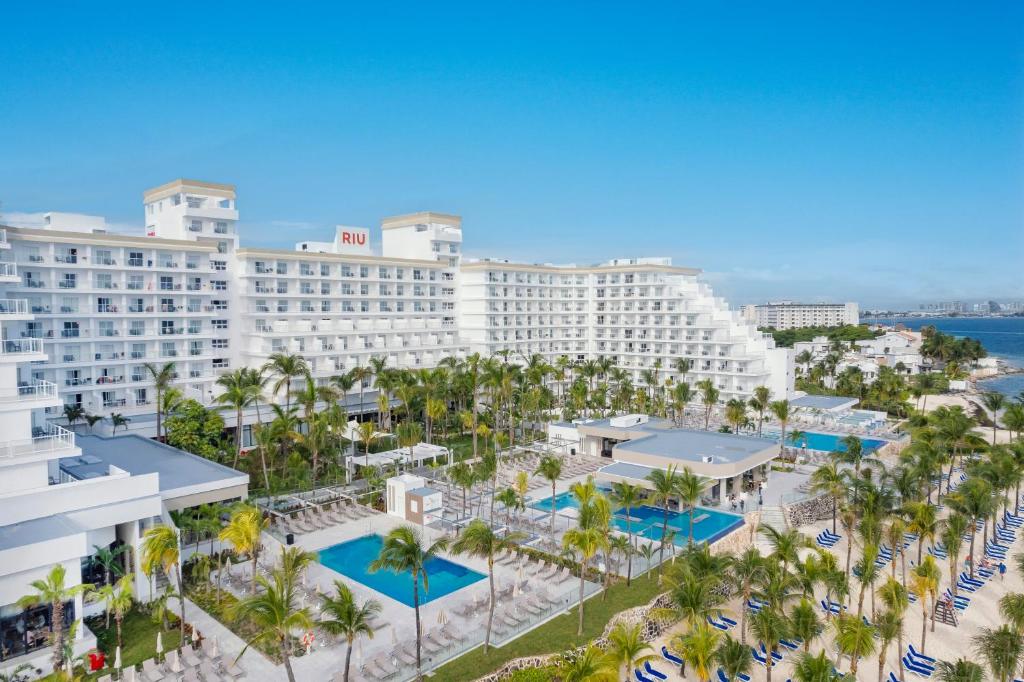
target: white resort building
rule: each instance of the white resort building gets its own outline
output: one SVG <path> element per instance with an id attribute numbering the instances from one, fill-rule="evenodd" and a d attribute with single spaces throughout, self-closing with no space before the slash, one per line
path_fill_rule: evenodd
<path id="1" fill-rule="evenodd" d="M 742 313 L 745 319 L 753 323 L 759 328 L 773 328 L 779 330 L 808 327 L 830 327 L 859 324 L 859 306 L 856 302 L 838 303 L 799 303 L 788 301 L 782 301 L 758 305 L 746 305 L 742 307 Z"/>
<path id="2" fill-rule="evenodd" d="M 382 220 L 380 254 L 373 253 L 367 229 L 339 226 L 333 242 L 300 241 L 293 250 L 241 247 L 234 186 L 179 179 L 143 193 L 145 232 L 137 236 L 110 233 L 101 217 L 50 213 L 40 226 L 4 229 L 0 267 L 11 296 L 25 302 L 27 315 L 14 316 L 4 331 L 7 339 L 33 345 L 46 355 L 25 369 L 24 381 L 54 384 L 59 397 L 45 406 L 47 418 L 58 419 L 64 405 L 79 405 L 89 414 L 109 416 L 112 411 L 129 417 L 131 433 L 154 435 L 155 392 L 144 363 L 175 362 L 175 383 L 187 397 L 211 405 L 217 376 L 237 366 L 258 366 L 277 351 L 304 355 L 318 381 L 382 357 L 391 368 L 435 367 L 444 357 L 509 350 L 520 358 L 538 352 L 550 361 L 564 354 L 574 361 L 606 357 L 637 377 L 642 370 L 657 368 L 663 378 L 674 376 L 677 359 L 689 360 L 688 382 L 710 379 L 726 398 L 749 396 L 754 387 L 766 384 L 777 398 L 793 393 L 793 351 L 779 348 L 699 280 L 699 270 L 674 266 L 665 258 L 625 259 L 588 267 L 514 264 L 504 261 L 463 262 L 461 218 L 429 211 Z M 361 406 L 355 389 L 346 401 L 351 414 L 376 410 L 376 393 L 366 384 Z"/>

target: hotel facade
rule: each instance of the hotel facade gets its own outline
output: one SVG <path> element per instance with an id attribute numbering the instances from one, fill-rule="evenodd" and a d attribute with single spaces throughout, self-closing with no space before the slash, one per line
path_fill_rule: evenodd
<path id="1" fill-rule="evenodd" d="M 259 366 L 276 352 L 301 353 L 319 381 L 382 357 L 394 368 L 434 367 L 445 357 L 510 350 L 519 358 L 539 353 L 551 362 L 563 354 L 575 361 L 605 356 L 635 376 L 658 365 L 663 378 L 673 376 L 675 359 L 689 360 L 688 382 L 710 379 L 727 398 L 749 396 L 756 385 L 767 385 L 778 398 L 792 393 L 792 352 L 778 347 L 700 281 L 698 270 L 674 266 L 664 258 L 616 260 L 596 266 L 531 265 L 495 260 L 463 262 L 461 218 L 427 211 L 383 220 L 379 253 L 374 252 L 367 229 L 339 226 L 332 242 L 299 242 L 294 249 L 256 249 L 240 245 L 235 188 L 225 184 L 177 180 L 143 193 L 145 234 L 137 236 L 109 233 L 101 217 L 51 213 L 39 227 L 7 227 L 0 259 L 0 281 L 7 290 L 8 306 L 24 306 L 25 316 L 14 318 L 5 329 L 7 340 L 37 345 L 42 358 L 25 367 L 23 381 L 52 385 L 60 398 L 44 409 L 49 421 L 59 418 L 63 405 L 77 405 L 92 415 L 129 415 L 134 432 L 151 436 L 156 394 L 145 363 L 175 362 L 175 383 L 185 396 L 211 405 L 218 375 L 240 366 Z M 352 412 L 376 410 L 373 391 L 365 391 L 364 405 L 348 404 Z"/>
<path id="2" fill-rule="evenodd" d="M 786 301 L 757 305 L 747 305 L 742 307 L 743 316 L 759 328 L 773 328 L 778 330 L 808 327 L 832 327 L 859 324 L 859 306 L 856 302 L 840 303 L 798 303 Z"/>

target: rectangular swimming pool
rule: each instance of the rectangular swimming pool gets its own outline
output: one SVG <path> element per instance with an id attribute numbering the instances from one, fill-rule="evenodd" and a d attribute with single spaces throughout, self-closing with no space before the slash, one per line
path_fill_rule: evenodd
<path id="1" fill-rule="evenodd" d="M 663 510 L 655 506 L 643 505 L 630 509 L 630 520 L 628 524 L 624 508 L 617 508 L 611 521 L 614 527 L 625 534 L 629 526 L 634 534 L 650 539 L 661 541 L 664 516 Z M 714 542 L 744 524 L 743 516 L 702 507 L 698 507 L 694 513 L 694 541 L 698 543 L 703 542 Z M 675 544 L 682 546 L 688 542 L 690 512 L 670 511 L 668 515 L 668 530 L 675 533 Z M 570 491 L 566 491 L 555 496 L 553 506 L 557 512 L 569 508 L 578 508 L 578 503 Z M 547 497 L 532 503 L 530 507 L 537 510 L 550 512 L 552 507 L 552 497 Z"/>
<path id="2" fill-rule="evenodd" d="M 414 606 L 411 574 L 404 572 L 399 575 L 387 570 L 370 573 L 367 566 L 378 557 L 384 540 L 380 535 L 372 534 L 331 546 L 319 551 L 318 557 L 321 564 L 349 578 L 410 607 Z M 425 592 L 420 578 L 419 600 L 422 605 L 485 579 L 486 575 L 439 557 L 430 560 L 427 564 L 429 590 Z"/>
<path id="3" fill-rule="evenodd" d="M 836 434 L 812 432 L 804 432 L 798 441 L 793 439 L 787 432 L 787 445 L 812 450 L 826 452 L 845 452 L 846 448 L 842 441 L 845 436 Z M 885 440 L 865 438 L 860 437 L 862 448 L 865 453 L 873 452 L 888 442 Z M 777 441 L 779 437 L 779 432 L 773 432 L 770 437 Z"/>

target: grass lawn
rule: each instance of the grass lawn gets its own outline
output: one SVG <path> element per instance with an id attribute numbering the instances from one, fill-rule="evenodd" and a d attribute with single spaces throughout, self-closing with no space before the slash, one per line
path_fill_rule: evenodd
<path id="1" fill-rule="evenodd" d="M 600 593 L 584 602 L 584 633 L 582 637 L 576 637 L 578 614 L 576 608 L 517 638 L 500 648 L 492 648 L 485 657 L 481 646 L 438 669 L 435 674 L 435 678 L 453 682 L 474 680 L 495 670 L 508 661 L 520 657 L 564 651 L 586 643 L 600 636 L 609 620 L 619 612 L 648 603 L 660 593 L 656 575 L 649 579 L 646 575 L 636 579 L 628 589 L 623 581 L 609 588 L 607 600 L 603 602 Z"/>

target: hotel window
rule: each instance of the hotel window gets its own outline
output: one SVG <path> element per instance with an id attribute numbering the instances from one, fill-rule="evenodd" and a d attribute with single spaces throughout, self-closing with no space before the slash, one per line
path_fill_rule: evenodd
<path id="1" fill-rule="evenodd" d="M 94 262 L 99 265 L 114 265 L 116 264 L 112 256 L 112 252 L 109 250 L 96 250 L 94 253 Z"/>
<path id="2" fill-rule="evenodd" d="M 226 271 L 226 262 L 221 260 L 211 260 L 210 263 L 212 267 L 215 271 Z"/>
<path id="3" fill-rule="evenodd" d="M 359 273 L 359 278 L 365 278 L 369 277 L 369 267 L 364 265 L 365 266 L 360 266 Z"/>
<path id="4" fill-rule="evenodd" d="M 211 322 L 213 329 L 218 330 L 224 330 L 228 329 L 228 321 L 223 319 L 216 319 Z"/>
<path id="5" fill-rule="evenodd" d="M 60 313 L 78 313 L 79 309 L 79 302 L 76 297 L 66 296 L 61 299 Z"/>
<path id="6" fill-rule="evenodd" d="M 320 264 L 320 269 L 319 267 L 321 277 L 330 277 L 330 266 L 327 264 Z"/>
<path id="7" fill-rule="evenodd" d="M 129 336 L 141 336 L 145 335 L 145 321 L 134 320 L 129 322 L 129 328 L 128 332 Z"/>
<path id="8" fill-rule="evenodd" d="M 283 275 L 287 274 L 287 263 L 279 260 L 276 264 L 276 274 Z"/>
<path id="9" fill-rule="evenodd" d="M 59 283 L 59 288 L 72 289 L 76 288 L 77 283 L 76 274 L 65 273 L 62 280 Z"/>
<path id="10" fill-rule="evenodd" d="M 321 312 L 326 313 L 331 311 L 331 305 L 330 301 L 324 300 L 321 303 Z"/>
<path id="11" fill-rule="evenodd" d="M 228 223 L 224 221 L 215 222 L 214 232 L 217 234 L 228 234 Z"/>
<path id="12" fill-rule="evenodd" d="M 214 349 L 227 349 L 229 346 L 229 340 L 220 338 L 218 339 L 213 339 L 211 344 Z"/>
<path id="13" fill-rule="evenodd" d="M 226 280 L 211 280 L 213 290 L 218 291 L 223 291 L 227 290 L 228 285 Z"/>

